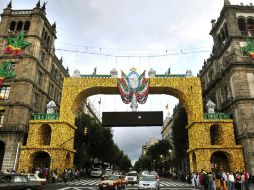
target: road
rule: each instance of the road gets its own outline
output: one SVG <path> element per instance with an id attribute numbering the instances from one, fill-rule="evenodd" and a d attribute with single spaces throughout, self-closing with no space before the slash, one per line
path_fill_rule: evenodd
<path id="1" fill-rule="evenodd" d="M 98 190 L 99 179 L 81 179 L 80 181 L 76 181 L 68 182 L 66 184 L 62 182 L 53 184 L 49 184 L 44 187 L 44 190 Z M 161 179 L 160 184 L 160 189 L 165 190 L 169 189 L 186 190 L 191 190 L 193 189 L 191 185 L 191 184 L 175 181 L 168 179 Z M 126 190 L 137 190 L 137 185 L 128 185 L 126 188 Z"/>

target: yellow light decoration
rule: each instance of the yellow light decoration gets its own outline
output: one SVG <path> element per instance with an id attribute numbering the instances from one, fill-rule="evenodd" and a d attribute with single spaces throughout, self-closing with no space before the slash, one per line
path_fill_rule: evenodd
<path id="1" fill-rule="evenodd" d="M 191 171 L 204 169 L 210 172 L 211 168 L 211 156 L 214 152 L 221 151 L 227 155 L 230 165 L 230 169 L 233 171 L 237 171 L 244 168 L 244 164 L 242 150 L 242 146 L 236 145 L 234 135 L 232 120 L 203 120 L 203 106 L 200 79 L 196 77 L 173 77 L 167 78 L 150 78 L 150 94 L 163 94 L 175 96 L 183 104 L 188 115 L 188 123 L 189 149 L 190 167 Z M 93 77 L 91 78 L 66 78 L 64 79 L 60 110 L 60 117 L 58 121 L 43 121 L 39 120 L 35 121 L 30 121 L 29 128 L 29 133 L 27 146 L 21 148 L 21 152 L 19 162 L 19 171 L 25 169 L 27 170 L 32 167 L 34 153 L 40 151 L 48 152 L 51 157 L 55 159 L 53 168 L 57 168 L 61 171 L 66 168 L 65 159 L 68 152 L 71 157 L 68 167 L 72 167 L 74 153 L 73 146 L 74 142 L 73 139 L 62 145 L 61 144 L 74 136 L 74 133 L 76 128 L 74 125 L 76 112 L 83 100 L 90 96 L 98 94 L 119 94 L 116 78 L 99 78 Z M 41 132 L 43 124 L 47 124 L 51 126 L 52 132 L 50 146 L 43 146 L 41 145 L 44 140 Z M 220 137 L 219 144 L 215 145 L 210 145 L 210 128 L 213 124 L 219 126 Z M 192 159 L 194 153 L 196 156 L 196 163 L 194 163 Z"/>

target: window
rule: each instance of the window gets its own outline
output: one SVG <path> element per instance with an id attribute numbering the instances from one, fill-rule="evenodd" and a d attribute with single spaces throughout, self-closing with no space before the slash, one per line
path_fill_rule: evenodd
<path id="1" fill-rule="evenodd" d="M 214 78 L 214 74 L 212 70 L 210 70 L 208 74 L 208 82 L 211 82 Z"/>
<path id="2" fill-rule="evenodd" d="M 25 177 L 20 175 L 21 176 L 18 175 L 16 176 L 14 176 L 14 181 L 12 182 L 17 183 L 18 182 L 23 183 L 27 183 L 28 182 L 26 178 Z"/>
<path id="3" fill-rule="evenodd" d="M 230 90 L 228 86 L 225 86 L 224 88 L 224 92 L 225 100 L 229 99 L 230 97 Z"/>
<path id="4" fill-rule="evenodd" d="M 30 27 L 30 21 L 26 21 L 24 25 L 24 31 L 28 31 Z"/>
<path id="5" fill-rule="evenodd" d="M 239 18 L 241 19 L 238 19 L 238 25 L 241 35 L 247 35 L 247 33 L 245 21 L 243 18 Z"/>
<path id="6" fill-rule="evenodd" d="M 220 144 L 220 139 L 219 130 L 219 126 L 215 125 L 212 125 L 210 128 L 210 141 L 211 145 L 216 145 Z"/>
<path id="7" fill-rule="evenodd" d="M 41 63 L 44 64 L 45 58 L 45 52 L 42 51 L 41 53 L 40 60 Z"/>
<path id="8" fill-rule="evenodd" d="M 46 124 L 41 126 L 41 130 L 42 142 L 41 141 L 42 145 L 47 146 L 51 145 L 50 144 L 51 139 L 51 135 L 52 131 L 50 126 Z"/>
<path id="9" fill-rule="evenodd" d="M 226 39 L 227 39 L 229 35 L 228 32 L 227 25 L 225 23 L 224 28 L 224 30 Z"/>
<path id="10" fill-rule="evenodd" d="M 0 90 L 0 101 L 1 99 L 4 100 L 8 100 L 9 99 L 10 87 L 11 86 L 2 86 Z"/>
<path id="11" fill-rule="evenodd" d="M 33 105 L 37 110 L 39 108 L 40 102 L 40 97 L 39 93 L 35 92 L 33 98 Z"/>
<path id="12" fill-rule="evenodd" d="M 1 110 L 0 113 L 0 127 L 3 127 L 4 117 L 4 112 L 6 111 Z"/>
<path id="13" fill-rule="evenodd" d="M 54 65 L 52 65 L 51 74 L 52 75 L 54 75 L 54 71 L 55 69 Z"/>
<path id="14" fill-rule="evenodd" d="M 36 83 L 40 85 L 42 84 L 43 74 L 42 72 L 38 70 L 37 73 L 36 79 Z"/>
<path id="15" fill-rule="evenodd" d="M 254 20 L 251 18 L 250 17 L 247 21 L 247 25 L 248 31 L 249 31 L 251 36 L 254 36 Z"/>
<path id="16" fill-rule="evenodd" d="M 47 32 L 45 32 L 43 37 L 44 41 L 45 42 L 46 42 L 47 36 Z"/>
<path id="17" fill-rule="evenodd" d="M 52 96 L 53 96 L 54 92 L 54 88 L 53 84 L 50 84 L 49 89 L 49 95 Z"/>
<path id="18" fill-rule="evenodd" d="M 16 22 L 14 21 L 12 21 L 9 28 L 9 31 L 14 31 L 15 30 Z"/>
<path id="19" fill-rule="evenodd" d="M 19 21 L 17 25 L 17 31 L 21 31 L 23 27 L 23 22 L 21 21 Z"/>
<path id="20" fill-rule="evenodd" d="M 47 47 L 49 47 L 50 43 L 49 45 L 50 41 L 50 36 L 47 37 L 47 43 L 46 41 Z"/>
<path id="21" fill-rule="evenodd" d="M 43 28 L 42 35 L 41 39 L 42 38 L 43 38 L 45 32 L 45 28 Z"/>

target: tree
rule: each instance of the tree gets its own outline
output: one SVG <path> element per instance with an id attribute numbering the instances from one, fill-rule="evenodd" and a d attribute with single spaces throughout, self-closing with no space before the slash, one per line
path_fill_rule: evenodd
<path id="1" fill-rule="evenodd" d="M 174 161 L 178 169 L 185 171 L 184 165 L 183 163 L 186 163 L 186 160 L 188 160 L 187 149 L 188 151 L 188 132 L 186 128 L 186 127 L 188 124 L 188 119 L 187 114 L 184 108 L 180 103 L 175 109 L 174 114 L 174 120 L 172 129 L 173 133 L 173 138 L 175 153 L 175 159 Z"/>
<path id="2" fill-rule="evenodd" d="M 76 120 L 75 125 L 78 127 L 75 133 L 74 146 L 76 152 L 74 160 L 77 167 L 84 167 L 89 168 L 91 164 L 90 161 L 91 159 L 92 161 L 96 158 L 104 163 L 108 163 L 111 165 L 115 165 L 115 167 L 123 171 L 127 171 L 131 166 L 131 162 L 128 157 L 128 156 L 123 153 L 114 142 L 112 133 L 111 128 L 104 128 L 99 124 L 90 116 L 86 114 L 81 114 Z M 84 131 L 85 127 L 87 129 L 87 133 L 85 135 Z"/>

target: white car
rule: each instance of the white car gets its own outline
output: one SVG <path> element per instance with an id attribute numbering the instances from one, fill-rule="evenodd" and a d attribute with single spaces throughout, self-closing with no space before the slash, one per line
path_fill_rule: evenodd
<path id="1" fill-rule="evenodd" d="M 151 189 L 155 190 L 159 190 L 160 188 L 160 183 L 159 179 L 155 178 L 157 177 L 153 175 L 147 175 L 142 177 L 141 177 L 138 184 L 138 190 Z"/>
<path id="2" fill-rule="evenodd" d="M 93 177 L 101 177 L 102 175 L 102 170 L 99 168 L 93 168 L 91 171 L 90 176 Z"/>
<path id="3" fill-rule="evenodd" d="M 47 180 L 44 178 L 40 178 L 39 176 L 35 174 L 29 173 L 30 174 L 26 174 L 28 178 L 32 181 L 40 182 L 42 185 L 46 185 L 47 184 Z"/>
<path id="4" fill-rule="evenodd" d="M 137 172 L 133 171 L 128 173 L 127 173 L 125 177 L 125 179 L 126 179 L 128 184 L 137 184 L 139 179 L 139 176 Z"/>

